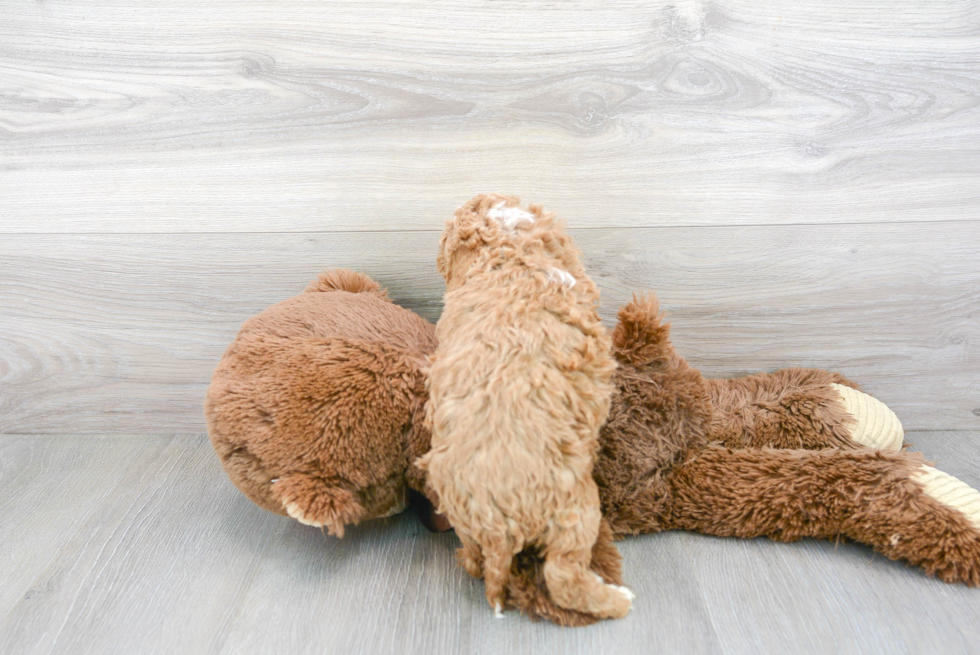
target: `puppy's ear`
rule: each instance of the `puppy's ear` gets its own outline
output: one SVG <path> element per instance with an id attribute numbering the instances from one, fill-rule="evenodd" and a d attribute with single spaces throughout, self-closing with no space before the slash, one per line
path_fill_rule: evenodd
<path id="1" fill-rule="evenodd" d="M 437 258 L 437 271 L 447 280 L 449 273 L 448 269 L 453 253 L 458 247 L 458 243 L 455 230 L 455 219 L 451 219 L 445 222 L 444 229 L 440 237 Z"/>
<path id="2" fill-rule="evenodd" d="M 459 209 L 454 216 L 452 223 L 452 232 L 454 233 L 457 243 L 471 245 L 475 235 L 482 229 L 487 227 L 488 221 L 485 212 L 476 212 L 467 206 Z M 447 231 L 449 231 L 449 227 L 447 223 Z"/>
<path id="3" fill-rule="evenodd" d="M 462 249 L 475 248 L 491 234 L 499 229 L 496 222 L 488 220 L 487 213 L 493 202 L 497 202 L 497 196 L 482 194 L 469 200 L 456 210 L 452 219 L 446 220 L 440 240 L 437 258 L 437 269 L 446 280 L 453 274 L 452 268 L 455 254 Z"/>
<path id="4" fill-rule="evenodd" d="M 616 357 L 620 362 L 639 367 L 655 364 L 665 364 L 673 357 L 673 349 L 669 340 L 669 324 L 663 323 L 657 299 L 652 293 L 638 297 L 634 295 L 632 301 L 618 311 L 618 322 L 613 333 L 613 343 Z"/>

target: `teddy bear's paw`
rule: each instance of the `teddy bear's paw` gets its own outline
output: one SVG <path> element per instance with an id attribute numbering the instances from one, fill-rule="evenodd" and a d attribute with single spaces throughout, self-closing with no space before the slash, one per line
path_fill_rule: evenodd
<path id="1" fill-rule="evenodd" d="M 954 477 L 932 467 L 923 465 L 911 474 L 911 479 L 922 485 L 923 492 L 943 504 L 961 512 L 974 527 L 980 530 L 980 492 Z"/>
<path id="2" fill-rule="evenodd" d="M 314 519 L 308 518 L 302 508 L 296 503 L 289 503 L 284 506 L 288 515 L 303 524 L 313 527 L 322 527 L 323 524 L 318 522 Z"/>
<path id="3" fill-rule="evenodd" d="M 356 495 L 343 487 L 332 485 L 320 478 L 300 473 L 280 477 L 273 485 L 273 494 L 279 501 L 289 516 L 306 525 L 327 529 L 330 534 L 339 537 L 343 537 L 346 525 L 360 522 L 364 517 L 364 509 Z"/>
<path id="4" fill-rule="evenodd" d="M 855 443 L 872 449 L 894 452 L 901 450 L 904 438 L 904 433 L 901 423 L 895 413 L 883 403 L 867 394 L 841 384 L 831 383 L 831 387 L 840 394 L 845 410 L 854 417 L 855 423 L 850 426 L 851 438 Z"/>

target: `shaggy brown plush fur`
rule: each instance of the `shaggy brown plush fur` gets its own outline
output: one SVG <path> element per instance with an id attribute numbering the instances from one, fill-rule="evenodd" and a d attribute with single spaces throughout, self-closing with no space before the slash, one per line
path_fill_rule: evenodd
<path id="1" fill-rule="evenodd" d="M 609 546 L 612 530 L 619 536 L 672 529 L 688 529 L 719 536 L 768 537 L 784 541 L 809 536 L 854 539 L 893 559 L 904 560 L 945 581 L 980 585 L 980 532 L 959 512 L 929 497 L 908 474 L 919 466 L 919 456 L 908 453 L 882 453 L 856 446 L 849 438 L 849 421 L 829 387 L 833 382 L 855 386 L 840 376 L 823 371 L 794 369 L 730 380 L 705 380 L 675 353 L 652 298 L 642 298 L 621 309 L 614 335 L 614 353 L 619 361 L 609 419 L 599 435 L 600 449 L 594 473 L 610 531 L 601 530 L 593 550 L 592 568 L 608 582 L 622 584 L 619 555 Z M 284 515 L 287 510 L 273 493 L 271 481 L 290 472 L 317 472 L 327 461 L 344 481 L 315 485 L 296 502 L 311 516 L 343 489 L 360 499 L 351 511 L 334 514 L 333 529 L 389 513 L 402 504 L 406 485 L 422 491 L 425 477 L 410 463 L 430 447 L 421 412 L 427 398 L 421 362 L 435 349 L 434 327 L 414 314 L 383 301 L 378 286 L 364 275 L 333 271 L 310 286 L 329 293 L 301 295 L 302 319 L 291 308 L 294 300 L 279 304 L 248 322 L 219 365 L 206 404 L 212 441 L 232 481 L 255 503 Z M 513 559 L 507 592 L 508 605 L 564 625 L 587 625 L 597 618 L 556 606 L 545 591 L 539 552 L 529 548 Z M 303 380 L 281 364 L 306 355 L 316 363 L 315 378 L 347 370 L 346 378 L 365 388 L 349 389 L 331 379 Z M 371 418 L 389 427 L 376 432 L 358 424 L 366 398 L 382 396 L 392 416 Z M 370 365 L 339 366 L 338 347 L 355 340 L 381 359 L 366 358 Z M 252 333 L 264 335 L 277 354 L 271 358 Z M 381 380 L 368 371 L 401 371 Z M 395 498 L 395 502 L 375 503 L 374 497 Z M 322 395 L 303 395 L 321 389 Z"/>
<path id="2" fill-rule="evenodd" d="M 423 486 L 417 470 L 408 465 L 429 449 L 428 434 L 420 428 L 425 394 L 424 356 L 435 349 L 434 327 L 422 318 L 394 304 L 372 279 L 347 270 L 325 272 L 300 296 L 278 303 L 246 322 L 216 368 L 204 407 L 211 441 L 230 478 L 258 505 L 342 536 L 346 524 L 399 512 L 406 506 L 405 475 L 414 476 L 417 488 Z"/>
<path id="3" fill-rule="evenodd" d="M 848 437 L 849 416 L 843 412 L 828 385 L 835 383 L 856 386 L 841 376 L 823 371 L 792 369 L 732 380 L 705 380 L 673 351 L 653 297 L 637 300 L 621 310 L 613 342 L 620 367 L 615 376 L 617 390 L 610 415 L 600 437 L 601 448 L 594 473 L 602 493 L 604 515 L 617 536 L 682 528 L 719 536 L 759 537 L 788 542 L 805 537 L 850 538 L 870 545 L 889 558 L 905 560 L 946 581 L 980 585 L 980 531 L 957 510 L 932 499 L 910 475 L 924 464 L 920 455 L 904 452 L 884 453 L 855 445 Z"/>
<path id="4" fill-rule="evenodd" d="M 553 213 L 545 213 L 538 206 L 524 212 L 515 198 L 480 195 L 461 207 L 447 224 L 440 242 L 439 267 L 447 282 L 443 314 L 437 325 L 438 346 L 429 371 L 427 423 L 431 430 L 431 451 L 417 463 L 424 470 L 440 511 L 451 521 L 462 543 L 458 558 L 469 573 L 485 580 L 487 601 L 499 613 L 505 605 L 513 557 L 531 545 L 545 558 L 540 570 L 551 598 L 558 606 L 605 618 L 623 617 L 629 611 L 631 594 L 621 587 L 606 584 L 588 570 L 601 519 L 598 489 L 591 475 L 599 431 L 608 413 L 613 364 L 610 341 L 596 312 L 598 292 L 581 265 L 580 256 Z"/>
<path id="5" fill-rule="evenodd" d="M 839 375 L 822 371 L 793 369 L 729 380 L 706 380 L 675 352 L 669 340 L 669 327 L 662 322 L 654 296 L 637 298 L 621 309 L 614 335 L 615 355 L 621 366 L 615 376 L 616 391 L 614 406 L 602 431 L 601 448 L 594 473 L 603 493 L 603 512 L 617 535 L 667 530 L 672 502 L 669 479 L 679 465 L 700 455 L 710 445 L 724 445 L 733 448 L 793 447 L 798 448 L 859 448 L 848 437 L 849 416 L 844 412 L 830 384 L 855 385 Z"/>
<path id="6" fill-rule="evenodd" d="M 712 446 L 677 468 L 668 479 L 671 507 L 663 528 L 692 530 L 706 534 L 747 538 L 765 536 L 784 543 L 806 537 L 829 538 L 846 537 L 869 545 L 891 559 L 902 559 L 945 581 L 980 586 L 980 532 L 957 511 L 922 493 L 921 486 L 909 478 L 923 463 L 920 453 L 887 453 L 865 449 L 843 450 L 834 448 L 818 451 L 762 449 L 736 450 Z"/>
<path id="7" fill-rule="evenodd" d="M 849 426 L 850 418 L 839 401 L 839 396 L 830 385 L 836 383 L 858 389 L 857 385 L 838 374 L 827 371 L 795 368 L 734 379 L 704 379 L 714 415 L 709 429 L 712 439 L 733 448 L 749 448 L 766 446 L 809 449 L 836 446 L 843 448 L 855 448 L 850 436 Z"/>

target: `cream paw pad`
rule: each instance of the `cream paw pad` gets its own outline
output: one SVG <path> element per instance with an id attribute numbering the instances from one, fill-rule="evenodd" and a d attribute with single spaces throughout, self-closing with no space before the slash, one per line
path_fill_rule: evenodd
<path id="1" fill-rule="evenodd" d="M 851 439 L 859 444 L 873 449 L 896 452 L 903 447 L 904 433 L 901 423 L 895 413 L 883 403 L 869 395 L 847 386 L 834 383 L 830 384 L 840 395 L 846 411 L 854 417 L 855 423 L 851 428 Z"/>
<path id="2" fill-rule="evenodd" d="M 922 485 L 924 493 L 947 506 L 960 511 L 974 527 L 980 530 L 980 492 L 954 477 L 930 466 L 923 465 L 911 474 L 911 479 Z"/>

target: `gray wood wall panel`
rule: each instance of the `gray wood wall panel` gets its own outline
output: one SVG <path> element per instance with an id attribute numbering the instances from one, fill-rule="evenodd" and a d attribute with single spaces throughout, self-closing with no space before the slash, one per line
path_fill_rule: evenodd
<path id="1" fill-rule="evenodd" d="M 364 230 L 423 228 L 477 191 L 504 190 L 564 208 L 582 227 L 977 220 L 980 204 L 976 181 L 980 175 L 980 4 L 967 1 L 905 3 L 871 2 L 636 1 L 564 3 L 488 2 L 279 2 L 266 6 L 243 0 L 141 4 L 121 2 L 37 2 L 5 1 L 0 29 L 0 190 L 4 206 L 0 232 L 142 232 Z"/>
<path id="2" fill-rule="evenodd" d="M 213 364 L 244 318 L 295 292 L 320 268 L 344 264 L 379 276 L 399 300 L 434 320 L 441 288 L 431 265 L 434 231 L 459 203 L 479 191 L 509 191 L 559 210 L 578 230 L 592 270 L 604 291 L 606 317 L 637 288 L 656 288 L 674 317 L 679 347 L 712 376 L 798 365 L 840 368 L 894 406 L 912 429 L 975 429 L 980 423 L 980 363 L 977 352 L 980 200 L 980 4 L 955 0 L 924 3 L 654 0 L 560 3 L 365 0 L 358 2 L 203 0 L 154 3 L 9 0 L 0 10 L 0 432 L 159 432 L 201 430 L 200 401 Z"/>
<path id="3" fill-rule="evenodd" d="M 394 299 L 436 321 L 444 288 L 433 264 L 438 232 L 312 234 L 7 235 L 0 248 L 0 404 L 0 432 L 160 432 L 204 430 L 201 404 L 211 371 L 243 320 L 276 302 L 296 294 L 323 268 L 347 265 L 368 273 L 390 288 Z M 980 222 L 949 222 L 932 224 L 572 230 L 603 293 L 603 317 L 612 326 L 616 311 L 635 291 L 656 290 L 672 322 L 675 345 L 711 376 L 728 376 L 797 365 L 836 369 L 854 378 L 896 410 L 908 429 L 968 429 L 978 427 L 980 367 Z"/>
<path id="4" fill-rule="evenodd" d="M 647 652 L 720 653 L 798 652 L 803 653 L 973 653 L 980 642 L 980 594 L 976 589 L 941 583 L 913 568 L 882 558 L 860 544 L 807 540 L 794 543 L 714 538 L 679 532 L 628 538 L 620 542 L 626 581 L 638 595 L 629 617 L 581 629 L 562 629 L 511 613 L 496 621 L 484 598 L 482 583 L 468 577 L 454 561 L 455 535 L 426 533 L 411 512 L 356 527 L 342 541 L 255 507 L 229 484 L 204 436 L 55 437 L 7 435 L 0 444 L 0 521 L 17 529 L 0 531 L 0 652 L 27 655 L 46 653 L 333 653 L 614 653 Z M 972 486 L 980 486 L 980 433 L 911 433 L 925 456 Z"/>

